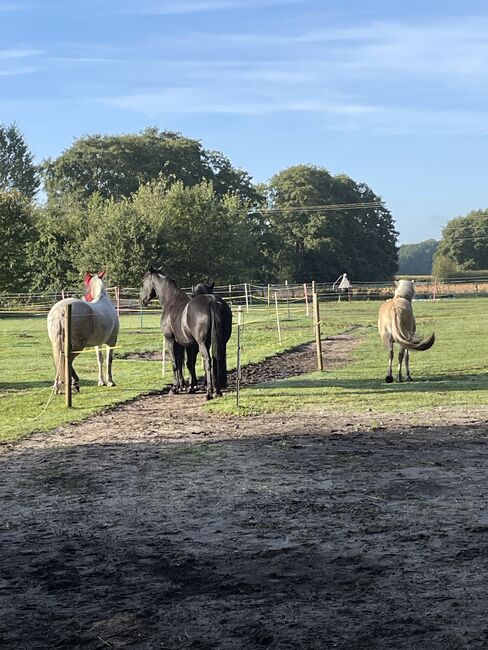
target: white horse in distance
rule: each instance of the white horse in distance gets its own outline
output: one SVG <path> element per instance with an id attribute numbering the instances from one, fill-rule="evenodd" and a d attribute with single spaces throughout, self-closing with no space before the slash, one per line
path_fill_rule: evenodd
<path id="1" fill-rule="evenodd" d="M 74 359 L 85 347 L 95 347 L 98 366 L 98 386 L 115 386 L 112 373 L 113 348 L 116 344 L 119 330 L 119 320 L 114 306 L 107 293 L 103 280 L 104 272 L 95 274 L 85 274 L 85 295 L 83 300 L 72 298 L 63 299 L 54 305 L 50 310 L 47 321 L 48 334 L 52 345 L 54 363 L 56 371 L 54 386 L 56 395 L 60 393 L 60 387 L 63 383 L 64 373 L 64 329 L 65 309 L 67 304 L 72 304 L 72 315 L 71 340 Z M 73 388 L 79 392 L 79 378 L 73 367 L 71 379 Z M 101 345 L 106 345 L 106 381 L 104 378 Z"/>

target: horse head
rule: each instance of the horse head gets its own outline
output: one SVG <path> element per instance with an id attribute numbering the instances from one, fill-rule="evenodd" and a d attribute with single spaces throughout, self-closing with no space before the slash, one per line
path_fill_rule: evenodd
<path id="1" fill-rule="evenodd" d="M 415 286 L 413 281 L 409 280 L 401 279 L 403 280 L 395 281 L 396 286 L 395 293 L 394 292 L 395 297 L 399 297 L 404 298 L 411 301 L 415 294 Z"/>
<path id="2" fill-rule="evenodd" d="M 214 281 L 210 284 L 204 283 L 200 283 L 194 288 L 193 295 L 204 294 L 213 294 L 214 290 Z"/>
<path id="3" fill-rule="evenodd" d="M 101 272 L 95 273 L 86 272 L 84 280 L 84 298 L 88 303 L 98 298 L 105 289 L 103 278 L 105 274 L 105 270 Z"/>
<path id="4" fill-rule="evenodd" d="M 157 295 L 154 282 L 154 276 L 157 275 L 163 277 L 156 269 L 152 267 L 145 273 L 140 294 L 140 303 L 146 307 L 152 299 L 154 299 Z"/>

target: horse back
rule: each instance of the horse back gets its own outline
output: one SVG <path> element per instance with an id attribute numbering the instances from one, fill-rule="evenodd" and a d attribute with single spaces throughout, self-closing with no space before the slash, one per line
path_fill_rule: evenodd
<path id="1" fill-rule="evenodd" d="M 394 319 L 402 331 L 411 332 L 415 332 L 416 325 L 411 302 L 405 298 L 399 297 L 395 297 L 386 301 L 380 306 L 378 318 L 378 329 L 381 336 L 384 337 L 392 334 L 392 324 Z"/>

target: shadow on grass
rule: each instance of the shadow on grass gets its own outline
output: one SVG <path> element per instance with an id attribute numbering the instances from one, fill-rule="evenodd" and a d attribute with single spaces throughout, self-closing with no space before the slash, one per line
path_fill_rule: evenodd
<path id="1" fill-rule="evenodd" d="M 0 391 L 12 391 L 27 390 L 39 388 L 43 388 L 52 387 L 54 381 L 50 380 L 44 381 L 36 381 L 14 382 L 16 381 L 8 382 L 0 382 Z"/>
<path id="2" fill-rule="evenodd" d="M 422 393 L 436 391 L 446 392 L 484 390 L 488 390 L 488 374 L 467 374 L 425 375 L 418 379 L 411 382 L 407 382 L 387 384 L 383 378 L 365 379 L 348 379 L 317 377 L 292 378 L 277 382 L 249 387 L 251 389 L 270 389 L 277 395 L 284 394 L 278 389 L 306 389 L 317 394 L 328 388 L 343 388 L 350 392 L 356 392 L 362 394 L 370 393 L 381 394 L 394 392 L 403 393 L 410 393 L 415 392 Z"/>

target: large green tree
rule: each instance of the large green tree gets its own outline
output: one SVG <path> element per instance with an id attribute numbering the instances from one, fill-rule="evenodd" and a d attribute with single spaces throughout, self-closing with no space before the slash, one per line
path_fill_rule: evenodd
<path id="1" fill-rule="evenodd" d="M 339 274 L 346 271 L 353 277 L 370 280 L 390 277 L 397 269 L 396 233 L 391 215 L 379 197 L 365 184 L 356 182 L 344 175 L 333 176 L 325 169 L 311 165 L 298 165 L 284 170 L 273 177 L 268 185 L 268 196 L 272 207 L 267 213 L 273 231 L 280 237 L 281 245 L 276 261 L 281 279 L 287 278 L 298 281 L 315 279 L 321 281 L 336 279 Z"/>
<path id="2" fill-rule="evenodd" d="M 456 267 L 462 270 L 469 270 L 488 269 L 488 209 L 472 211 L 465 216 L 453 219 L 448 222 L 442 233 L 442 239 L 437 249 L 436 255 L 442 256 L 453 261 Z"/>
<path id="3" fill-rule="evenodd" d="M 32 207 L 29 201 L 17 189 L 9 192 L 0 191 L 0 291 L 21 291 L 27 288 L 30 280 L 28 252 L 31 241 L 34 235 L 32 216 Z"/>
<path id="4" fill-rule="evenodd" d="M 17 190 L 25 196 L 31 199 L 36 193 L 40 185 L 40 180 L 37 168 L 33 161 L 33 157 L 26 143 L 23 135 L 15 124 L 6 125 L 0 124 L 0 190 L 5 191 Z"/>
<path id="5" fill-rule="evenodd" d="M 186 186 L 191 187 L 205 180 L 213 182 L 215 190 L 220 197 L 229 192 L 238 194 L 242 199 L 253 201 L 258 197 L 248 174 L 233 167 L 228 159 L 222 154 L 204 149 L 200 142 L 177 133 L 149 128 L 137 134 L 111 135 L 92 135 L 78 139 L 56 159 L 45 161 L 44 174 L 46 190 L 50 200 L 69 194 L 74 194 L 85 200 L 96 193 L 105 198 L 118 199 L 128 197 L 145 184 L 156 179 L 163 178 L 170 182 L 180 181 Z"/>
<path id="6" fill-rule="evenodd" d="M 180 181 L 171 184 L 165 181 L 155 181 L 142 187 L 130 197 L 116 201 L 95 195 L 86 203 L 84 235 L 79 238 L 78 250 L 74 257 L 79 273 L 86 269 L 105 269 L 111 282 L 125 286 L 139 286 L 142 275 L 151 264 L 157 266 L 185 287 L 210 277 L 217 282 L 236 282 L 251 272 L 250 266 L 255 255 L 256 241 L 249 227 L 247 215 L 247 205 L 236 195 L 217 196 L 211 183 L 203 182 L 188 188 Z"/>

